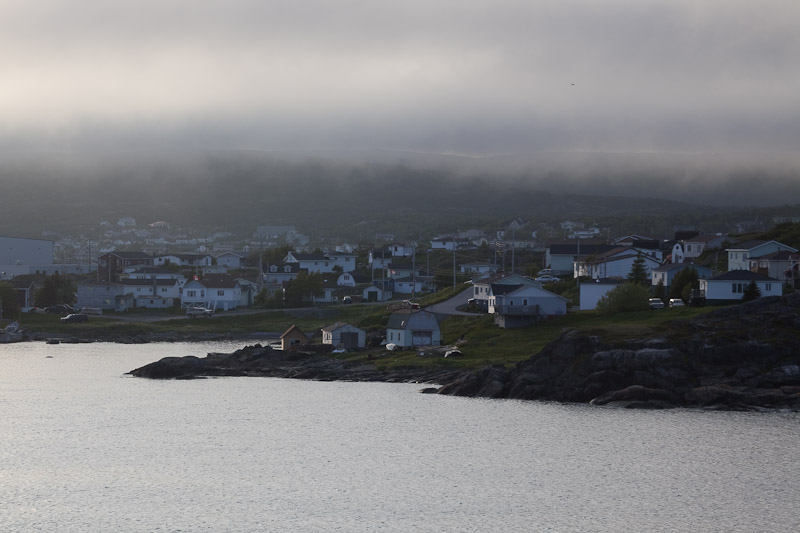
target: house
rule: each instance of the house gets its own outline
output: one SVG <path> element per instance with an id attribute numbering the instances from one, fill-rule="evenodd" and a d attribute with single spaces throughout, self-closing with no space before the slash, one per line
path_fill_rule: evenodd
<path id="1" fill-rule="evenodd" d="M 578 259 L 603 253 L 616 248 L 616 246 L 606 244 L 601 241 L 592 240 L 592 241 L 575 240 L 571 241 L 555 241 L 548 243 L 545 252 L 545 265 L 551 269 L 554 275 L 574 274 L 575 270 L 574 264 Z"/>
<path id="2" fill-rule="evenodd" d="M 581 282 L 579 288 L 580 310 L 592 310 L 596 309 L 597 304 L 601 298 L 626 281 L 619 278 L 609 279 L 611 278 L 602 278 Z"/>
<path id="3" fill-rule="evenodd" d="M 295 325 L 293 325 L 280 336 L 281 346 L 282 350 L 290 350 L 292 347 L 304 345 L 309 343 L 309 338 Z"/>
<path id="4" fill-rule="evenodd" d="M 328 344 L 340 349 L 350 350 L 364 348 L 366 344 L 366 335 L 364 331 L 352 325 L 338 322 L 322 329 L 322 340 L 323 344 Z"/>
<path id="5" fill-rule="evenodd" d="M 693 259 L 698 257 L 707 250 L 719 249 L 727 239 L 727 236 L 723 235 L 709 235 L 697 235 L 683 241 L 684 256 L 689 259 Z"/>
<path id="6" fill-rule="evenodd" d="M 782 294 L 783 287 L 780 281 L 765 275 L 747 270 L 735 270 L 707 279 L 701 279 L 699 283 L 700 290 L 705 294 L 706 302 L 712 304 L 722 304 L 740 301 L 748 285 L 754 280 L 762 296 L 778 296 Z"/>
<path id="7" fill-rule="evenodd" d="M 586 258 L 585 274 L 592 279 L 611 278 L 626 278 L 631 271 L 634 263 L 638 259 L 643 260 L 645 268 L 649 276 L 651 270 L 661 265 L 661 260 L 637 249 L 625 247 L 618 247 L 596 255 L 591 258 Z M 576 260 L 576 268 L 580 268 L 580 263 Z M 584 275 L 582 270 L 574 274 L 579 274 Z"/>
<path id="8" fill-rule="evenodd" d="M 226 252 L 215 257 L 216 262 L 217 266 L 221 266 L 227 269 L 232 270 L 237 270 L 241 269 L 241 264 L 244 257 L 240 255 L 232 252 Z"/>
<path id="9" fill-rule="evenodd" d="M 331 269 L 338 267 L 342 268 L 342 272 L 353 272 L 356 268 L 356 255 L 351 253 L 341 252 L 333 252 L 335 253 L 330 253 L 326 256 L 332 263 Z"/>
<path id="10" fill-rule="evenodd" d="M 499 273 L 479 279 L 473 280 L 473 299 L 476 305 L 484 310 L 488 310 L 489 302 L 492 292 L 492 285 L 509 285 L 513 286 L 532 285 L 541 285 L 532 278 L 518 274 L 513 274 Z"/>
<path id="11" fill-rule="evenodd" d="M 402 244 L 396 243 L 389 246 L 388 249 L 392 257 L 412 257 L 415 253 L 415 246 L 409 246 Z"/>
<path id="12" fill-rule="evenodd" d="M 170 279 L 177 280 L 181 286 L 185 284 L 186 280 L 185 276 L 177 271 L 161 267 L 145 265 L 146 266 L 139 265 L 124 268 L 123 272 L 120 276 L 121 280 L 132 279 L 141 279 L 145 280 L 160 279 Z"/>
<path id="13" fill-rule="evenodd" d="M 754 240 L 735 245 L 730 248 L 726 249 L 728 256 L 728 271 L 741 270 L 748 270 L 750 267 L 750 260 L 781 251 L 798 252 L 798 250 L 774 240 Z"/>
<path id="14" fill-rule="evenodd" d="M 668 288 L 678 273 L 686 269 L 692 268 L 698 273 L 698 278 L 705 279 L 712 277 L 712 271 L 710 268 L 692 263 L 667 263 L 651 270 L 652 276 L 652 285 L 656 286 L 661 282 L 665 288 Z"/>
<path id="15" fill-rule="evenodd" d="M 421 273 L 421 269 L 417 268 L 413 261 L 403 260 L 395 260 L 395 261 L 390 268 L 388 273 L 390 278 L 395 279 L 413 277 L 419 277 Z"/>
<path id="16" fill-rule="evenodd" d="M 392 280 L 386 280 L 382 282 L 379 281 L 363 289 L 362 294 L 364 301 L 369 302 L 374 302 L 387 301 L 393 298 L 393 289 L 392 291 L 393 284 Z"/>
<path id="17" fill-rule="evenodd" d="M 156 266 L 175 265 L 187 268 L 200 268 L 212 266 L 213 259 L 210 255 L 200 254 L 180 253 L 182 254 L 171 254 L 161 255 L 154 258 L 154 265 Z"/>
<path id="18" fill-rule="evenodd" d="M 374 250 L 369 252 L 368 261 L 372 270 L 380 270 L 389 268 L 392 262 L 392 257 L 388 248 L 380 250 Z"/>
<path id="19" fill-rule="evenodd" d="M 186 283 L 183 289 L 182 302 L 182 307 L 201 306 L 213 309 L 229 310 L 238 307 L 241 301 L 241 288 L 237 280 L 230 275 L 222 274 L 207 275 L 204 279 L 195 279 Z"/>
<path id="20" fill-rule="evenodd" d="M 402 347 L 437 346 L 441 345 L 441 334 L 437 316 L 433 313 L 419 309 L 402 309 L 391 314 L 387 323 L 386 336 L 386 342 Z"/>
<path id="21" fill-rule="evenodd" d="M 30 279 L 16 277 L 6 282 L 11 284 L 17 292 L 17 304 L 21 312 L 29 312 L 34 306 L 34 298 L 38 285 L 34 280 Z"/>
<path id="22" fill-rule="evenodd" d="M 498 265 L 486 262 L 479 263 L 464 263 L 459 266 L 461 272 L 467 274 L 492 274 L 497 272 L 499 268 Z"/>
<path id="23" fill-rule="evenodd" d="M 492 284 L 488 310 L 495 315 L 495 323 L 502 328 L 507 329 L 526 326 L 541 320 L 546 316 L 561 315 L 566 314 L 568 299 L 545 290 L 537 284 L 517 285 Z"/>
<path id="24" fill-rule="evenodd" d="M 124 268 L 136 265 L 154 265 L 154 257 L 144 252 L 132 251 L 128 252 L 122 251 L 112 251 L 98 257 L 98 276 L 101 281 L 113 282 L 118 281 L 121 274 Z"/>
<path id="25" fill-rule="evenodd" d="M 113 310 L 121 311 L 134 307 L 134 302 L 133 298 L 130 294 L 126 295 L 123 285 L 116 283 L 98 282 L 96 283 L 86 283 L 77 285 L 77 297 L 76 306 L 83 308 L 98 308 L 104 310 Z"/>
<path id="26" fill-rule="evenodd" d="M 363 285 L 369 283 L 369 281 L 366 277 L 351 273 L 345 272 L 340 274 L 336 282 L 338 286 L 354 287 L 358 285 Z"/>
<path id="27" fill-rule="evenodd" d="M 435 288 L 434 278 L 431 276 L 418 276 L 420 275 L 400 278 L 393 276 L 392 279 L 394 283 L 394 292 L 398 294 L 413 294 L 423 292 L 432 292 Z"/>
<path id="28" fill-rule="evenodd" d="M 284 263 L 294 263 L 298 264 L 300 270 L 305 270 L 309 273 L 329 273 L 334 272 L 333 268 L 337 264 L 328 257 L 322 254 L 307 254 L 290 251 L 284 259 Z"/>
<path id="29" fill-rule="evenodd" d="M 281 283 L 293 280 L 297 277 L 300 271 L 299 263 L 286 263 L 282 265 L 272 264 L 266 266 L 263 276 L 264 281 L 270 283 Z"/>
<path id="30" fill-rule="evenodd" d="M 339 287 L 337 284 L 337 278 L 335 275 L 327 276 L 323 275 L 322 284 L 322 293 L 319 295 L 312 295 L 312 303 L 333 303 L 339 300 L 335 294 Z"/>
<path id="31" fill-rule="evenodd" d="M 786 279 L 792 279 L 789 271 L 793 269 L 796 271 L 800 262 L 800 254 L 787 251 L 780 251 L 749 260 L 750 265 L 749 270 L 761 273 L 773 278 L 781 280 Z"/>
<path id="32" fill-rule="evenodd" d="M 177 279 L 161 279 L 153 278 L 151 279 L 124 279 L 119 282 L 123 287 L 123 294 L 132 296 L 135 308 L 157 308 L 162 309 L 172 307 L 180 298 L 180 293 L 181 287 Z"/>

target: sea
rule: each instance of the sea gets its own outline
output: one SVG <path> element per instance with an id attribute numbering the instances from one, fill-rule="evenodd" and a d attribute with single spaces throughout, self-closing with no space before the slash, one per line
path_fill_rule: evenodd
<path id="1" fill-rule="evenodd" d="M 0 345 L 0 532 L 90 532 L 129 531 L 184 532 L 536 532 L 647 532 L 651 531 L 800 532 L 800 414 L 787 412 L 721 412 L 686 409 L 639 411 L 554 403 L 475 399 L 419 394 L 422 384 L 349 383 L 237 377 L 179 381 L 155 381 L 127 376 L 126 372 L 163 357 L 234 351 L 247 343 L 55 344 L 25 343 Z"/>

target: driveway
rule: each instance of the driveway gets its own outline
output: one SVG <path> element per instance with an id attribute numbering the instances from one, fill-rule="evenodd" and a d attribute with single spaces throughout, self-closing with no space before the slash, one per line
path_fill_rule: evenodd
<path id="1" fill-rule="evenodd" d="M 425 308 L 428 311 L 444 315 L 471 316 L 481 316 L 483 313 L 474 313 L 459 311 L 456 308 L 467 304 L 468 300 L 473 297 L 473 290 L 471 284 L 465 290 L 450 299 L 440 303 L 429 306 Z"/>

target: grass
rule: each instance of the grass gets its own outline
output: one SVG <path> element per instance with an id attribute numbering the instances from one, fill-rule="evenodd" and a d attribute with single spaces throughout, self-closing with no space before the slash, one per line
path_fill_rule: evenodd
<path id="1" fill-rule="evenodd" d="M 444 368 L 477 368 L 493 364 L 511 365 L 529 358 L 567 330 L 575 329 L 601 335 L 610 340 L 622 340 L 661 335 L 667 323 L 693 318 L 714 308 L 684 308 L 603 315 L 593 311 L 580 311 L 557 317 L 524 328 L 505 330 L 495 326 L 492 316 L 450 316 L 440 322 L 444 345 L 457 345 L 463 356 L 456 359 L 420 358 L 416 350 L 389 352 L 382 348 L 346 354 L 341 357 L 353 361 L 368 361 L 384 368 L 407 366 L 440 366 Z M 87 337 L 130 336 L 154 334 L 179 334 L 184 335 L 213 333 L 242 334 L 257 332 L 282 333 L 293 324 L 320 343 L 320 329 L 335 322 L 347 322 L 367 331 L 384 329 L 390 313 L 385 304 L 353 304 L 301 310 L 269 310 L 249 315 L 227 315 L 220 313 L 210 319 L 187 319 L 150 322 L 123 321 L 119 315 L 90 316 L 89 322 L 84 324 L 60 324 L 59 316 L 50 314 L 24 314 L 21 321 L 26 330 Z M 452 288 L 419 299 L 423 307 L 449 298 L 454 293 Z"/>

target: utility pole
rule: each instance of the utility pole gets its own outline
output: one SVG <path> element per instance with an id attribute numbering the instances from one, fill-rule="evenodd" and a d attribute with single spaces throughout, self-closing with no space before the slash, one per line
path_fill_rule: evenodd
<path id="1" fill-rule="evenodd" d="M 456 253 L 455 238 L 453 241 L 453 288 L 455 291 L 456 285 Z"/>

